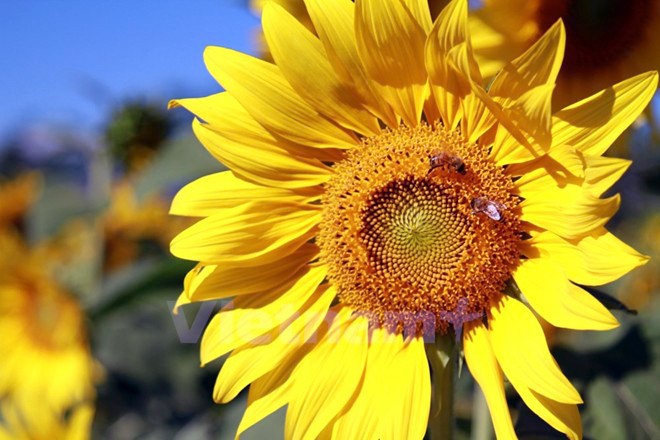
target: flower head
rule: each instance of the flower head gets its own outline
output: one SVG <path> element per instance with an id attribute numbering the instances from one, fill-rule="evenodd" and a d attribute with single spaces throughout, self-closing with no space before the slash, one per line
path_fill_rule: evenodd
<path id="1" fill-rule="evenodd" d="M 630 162 L 600 156 L 642 110 L 656 89 L 657 73 L 647 73 L 623 82 L 552 115 L 550 101 L 564 52 L 564 26 L 558 21 L 528 51 L 504 67 L 486 92 L 472 52 L 467 23 L 467 1 L 453 1 L 433 22 L 426 0 L 365 0 L 328 2 L 305 0 L 315 34 L 275 3 L 265 5 L 262 28 L 275 64 L 220 47 L 205 51 L 206 66 L 227 92 L 202 98 L 173 101 L 196 114 L 193 129 L 205 147 L 231 170 L 201 178 L 182 189 L 173 202 L 172 213 L 203 218 L 174 239 L 170 248 L 176 256 L 201 262 L 187 276 L 179 303 L 235 297 L 209 324 L 200 347 L 203 364 L 231 352 L 218 377 L 213 398 L 226 403 L 250 384 L 248 404 L 239 433 L 286 404 L 286 438 L 423 438 L 429 414 L 431 386 L 424 342 L 460 339 L 469 368 L 486 395 L 498 437 L 515 437 L 502 383 L 506 375 L 527 405 L 549 424 L 573 438 L 580 437 L 579 394 L 554 363 L 533 310 L 555 326 L 605 331 L 618 325 L 608 310 L 576 284 L 597 285 L 608 283 L 647 261 L 604 228 L 618 207 L 619 197 L 600 198 L 625 170 Z"/>
<path id="2" fill-rule="evenodd" d="M 124 179 L 114 185 L 110 204 L 103 217 L 104 251 L 104 269 L 109 272 L 123 267 L 134 260 L 144 252 L 142 248 L 148 243 L 156 250 L 167 248 L 167 243 L 187 224 L 180 219 L 168 218 L 167 211 L 168 202 L 165 197 L 155 193 L 140 197 L 131 179 Z"/>
<path id="3" fill-rule="evenodd" d="M 77 301 L 69 294 L 63 290 L 48 271 L 48 264 L 40 255 L 39 250 L 31 251 L 13 234 L 3 231 L 0 235 L 0 244 L 2 251 L 0 258 L 0 292 L 2 299 L 0 306 L 0 348 L 3 354 L 3 361 L 0 365 L 0 392 L 6 404 L 11 406 L 11 420 L 19 420 L 29 431 L 33 425 L 47 426 L 46 419 L 62 419 L 63 415 L 77 404 L 93 399 L 95 393 L 93 385 L 95 372 L 94 362 L 91 357 L 85 329 L 84 316 Z"/>

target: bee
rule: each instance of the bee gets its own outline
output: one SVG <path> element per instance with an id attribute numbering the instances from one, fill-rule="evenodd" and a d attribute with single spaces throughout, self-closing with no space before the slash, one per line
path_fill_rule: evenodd
<path id="1" fill-rule="evenodd" d="M 501 211 L 508 209 L 504 204 L 491 200 L 484 196 L 480 196 L 472 200 L 471 205 L 473 214 L 482 213 L 486 214 L 490 218 L 495 221 L 499 221 L 502 219 L 502 215 Z"/>
<path id="2" fill-rule="evenodd" d="M 435 151 L 430 157 L 430 165 L 429 174 L 434 170 L 444 165 L 448 165 L 460 174 L 465 174 L 466 172 L 465 164 L 461 158 L 453 154 L 449 153 L 445 151 Z"/>

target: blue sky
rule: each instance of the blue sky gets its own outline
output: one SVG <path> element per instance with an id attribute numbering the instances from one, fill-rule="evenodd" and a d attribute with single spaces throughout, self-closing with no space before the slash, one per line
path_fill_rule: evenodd
<path id="1" fill-rule="evenodd" d="M 207 45 L 220 45 L 244 51 L 251 51 L 253 29 L 258 26 L 258 20 L 246 9 L 247 0 L 24 0 L 0 2 L 0 74 L 3 102 L 0 106 L 0 140 L 16 129 L 34 124 L 49 123 L 78 127 L 83 130 L 92 130 L 100 126 L 113 103 L 125 98 L 144 97 L 158 99 L 177 97 L 181 94 L 199 94 L 213 91 L 218 87 L 205 69 L 201 53 Z"/>

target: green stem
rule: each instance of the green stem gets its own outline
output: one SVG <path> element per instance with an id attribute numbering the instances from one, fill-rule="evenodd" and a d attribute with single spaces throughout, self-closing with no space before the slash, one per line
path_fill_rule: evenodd
<path id="1" fill-rule="evenodd" d="M 446 341 L 441 338 L 435 344 L 427 346 L 427 354 L 430 361 L 433 372 L 432 384 L 433 388 L 433 396 L 429 421 L 430 440 L 452 440 L 455 426 L 454 419 L 454 397 L 455 367 L 457 360 L 457 353 L 451 340 Z"/>

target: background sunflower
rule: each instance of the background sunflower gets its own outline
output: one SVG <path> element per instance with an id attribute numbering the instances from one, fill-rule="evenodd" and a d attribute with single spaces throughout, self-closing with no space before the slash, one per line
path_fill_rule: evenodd
<path id="1" fill-rule="evenodd" d="M 558 19 L 562 19 L 566 27 L 567 36 L 566 53 L 553 98 L 554 105 L 558 108 L 587 97 L 611 84 L 643 72 L 660 68 L 660 55 L 656 49 L 660 38 L 660 3 L 653 1 L 640 0 L 636 1 L 546 0 L 523 1 L 485 0 L 471 13 L 470 24 L 475 52 L 485 77 L 493 76 L 508 61 L 517 56 L 533 44 Z"/>

